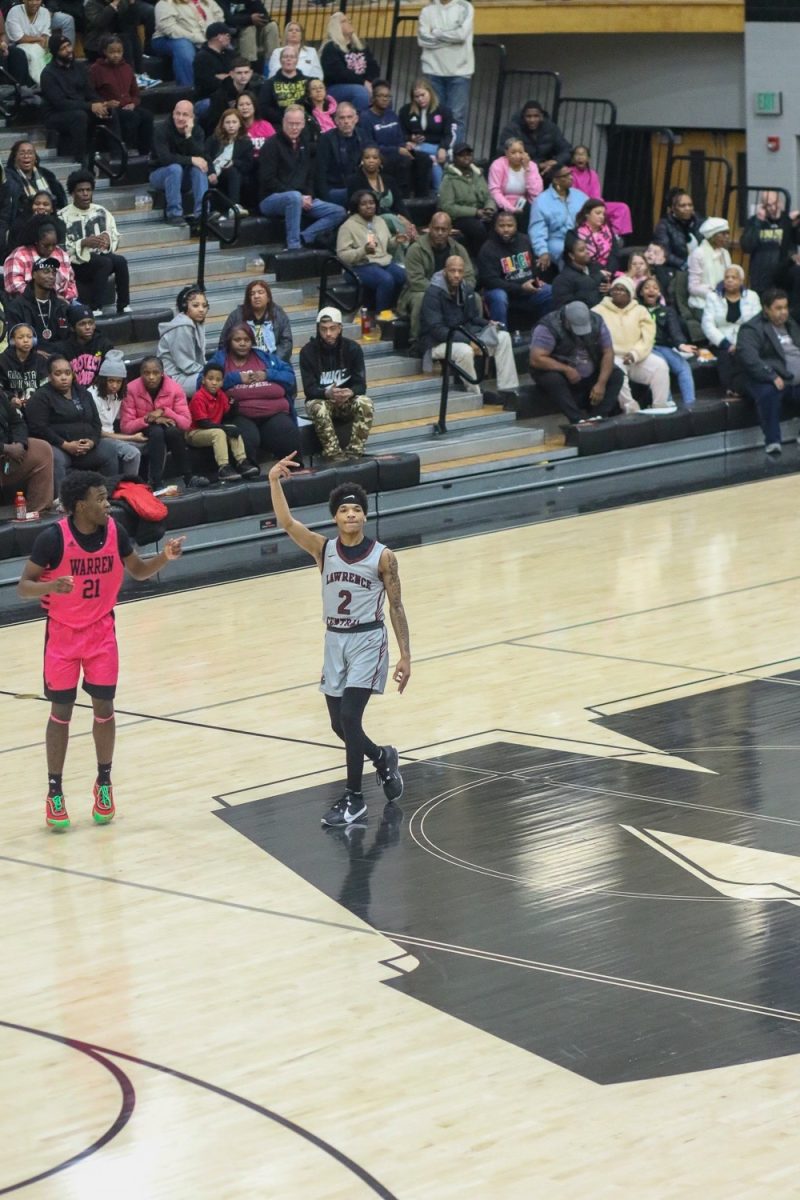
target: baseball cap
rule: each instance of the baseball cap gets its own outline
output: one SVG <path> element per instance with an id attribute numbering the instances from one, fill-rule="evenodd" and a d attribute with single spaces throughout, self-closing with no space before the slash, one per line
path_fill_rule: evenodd
<path id="1" fill-rule="evenodd" d="M 580 301 L 573 301 L 564 306 L 564 318 L 571 331 L 578 336 L 583 336 L 591 332 L 592 327 L 590 313 L 586 304 Z"/>
<path id="2" fill-rule="evenodd" d="M 50 270 L 57 271 L 59 265 L 58 260 L 52 257 L 39 257 L 34 260 L 32 270 Z"/>
<path id="3" fill-rule="evenodd" d="M 456 156 L 466 152 L 474 153 L 474 148 L 469 143 L 463 142 L 456 145 L 453 150 L 453 156 Z"/>
<path id="4" fill-rule="evenodd" d="M 341 311 L 335 307 L 329 306 L 320 310 L 317 315 L 316 321 L 317 325 L 324 321 L 330 321 L 335 323 L 342 324 L 343 320 Z"/>

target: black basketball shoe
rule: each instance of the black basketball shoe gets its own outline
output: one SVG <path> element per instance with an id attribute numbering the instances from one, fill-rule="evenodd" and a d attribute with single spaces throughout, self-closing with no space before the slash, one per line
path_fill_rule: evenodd
<path id="1" fill-rule="evenodd" d="M 362 795 L 346 790 L 344 794 L 324 815 L 321 819 L 321 824 L 330 827 L 339 827 L 348 826 L 366 813 L 367 809 Z"/>
<path id="2" fill-rule="evenodd" d="M 404 785 L 399 768 L 399 757 L 397 749 L 392 746 L 383 746 L 382 751 L 382 757 L 376 765 L 376 776 L 378 783 L 382 785 L 384 794 L 388 801 L 396 801 L 403 795 Z"/>

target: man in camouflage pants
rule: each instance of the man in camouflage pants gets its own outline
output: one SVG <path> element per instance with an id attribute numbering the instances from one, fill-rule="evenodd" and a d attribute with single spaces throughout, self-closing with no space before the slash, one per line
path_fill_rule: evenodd
<path id="1" fill-rule="evenodd" d="M 342 314 L 337 308 L 325 307 L 317 315 L 317 333 L 300 351 L 300 368 L 305 396 L 305 406 L 320 441 L 324 457 L 332 461 L 362 457 L 373 420 L 373 403 L 366 394 L 366 376 L 363 352 L 357 342 L 342 336 Z M 336 423 L 351 422 L 350 442 L 343 450 L 335 428 Z"/>

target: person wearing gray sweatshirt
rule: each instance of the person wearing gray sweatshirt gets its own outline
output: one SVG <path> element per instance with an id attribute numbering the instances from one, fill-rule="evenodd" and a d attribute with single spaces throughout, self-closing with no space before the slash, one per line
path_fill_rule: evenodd
<path id="1" fill-rule="evenodd" d="M 157 353 L 162 361 L 165 375 L 177 382 L 190 400 L 197 387 L 197 379 L 206 362 L 206 339 L 205 322 L 209 306 L 205 292 L 194 284 L 181 289 L 176 299 L 177 314 L 169 321 L 159 324 L 159 340 Z"/>

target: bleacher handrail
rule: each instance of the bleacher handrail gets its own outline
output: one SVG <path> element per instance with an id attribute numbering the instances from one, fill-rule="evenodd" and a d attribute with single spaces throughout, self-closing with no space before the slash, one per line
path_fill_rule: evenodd
<path id="1" fill-rule="evenodd" d="M 347 312 L 357 312 L 361 305 L 362 291 L 361 281 L 356 273 L 332 253 L 325 256 L 321 268 L 318 298 L 318 308 L 321 309 L 328 304 L 332 305 Z M 329 284 L 328 279 L 332 266 L 336 267 L 336 273 L 348 277 L 355 290 L 355 302 L 352 306 L 348 304 L 344 304 L 341 297 Z"/>
<path id="2" fill-rule="evenodd" d="M 445 344 L 445 353 L 442 361 L 442 379 L 439 414 L 432 431 L 434 436 L 447 435 L 447 412 L 451 370 L 464 381 L 470 384 L 480 384 L 485 377 L 489 353 L 483 341 L 463 325 L 460 324 L 450 329 Z M 452 347 L 455 335 L 459 333 L 463 334 L 469 343 L 477 346 L 481 353 L 475 361 L 475 377 L 471 376 L 452 360 Z"/>
<path id="3" fill-rule="evenodd" d="M 199 226 L 198 264 L 196 276 L 198 287 L 203 290 L 205 286 L 205 266 L 208 232 L 212 231 L 221 244 L 228 246 L 233 245 L 239 237 L 240 214 L 232 204 L 230 198 L 218 188 L 209 188 L 203 196 L 200 213 Z M 210 220 L 212 206 L 216 211 L 233 214 L 233 232 L 229 235 L 217 224 L 212 225 Z"/>
<path id="4" fill-rule="evenodd" d="M 96 168 L 113 183 L 119 182 L 126 176 L 129 158 L 129 151 L 125 142 L 108 126 L 98 124 L 93 133 L 89 155 L 89 169 L 93 174 Z M 119 168 L 115 169 L 111 166 L 111 161 L 98 156 L 98 139 L 102 142 L 109 142 L 116 151 L 119 157 Z"/>

